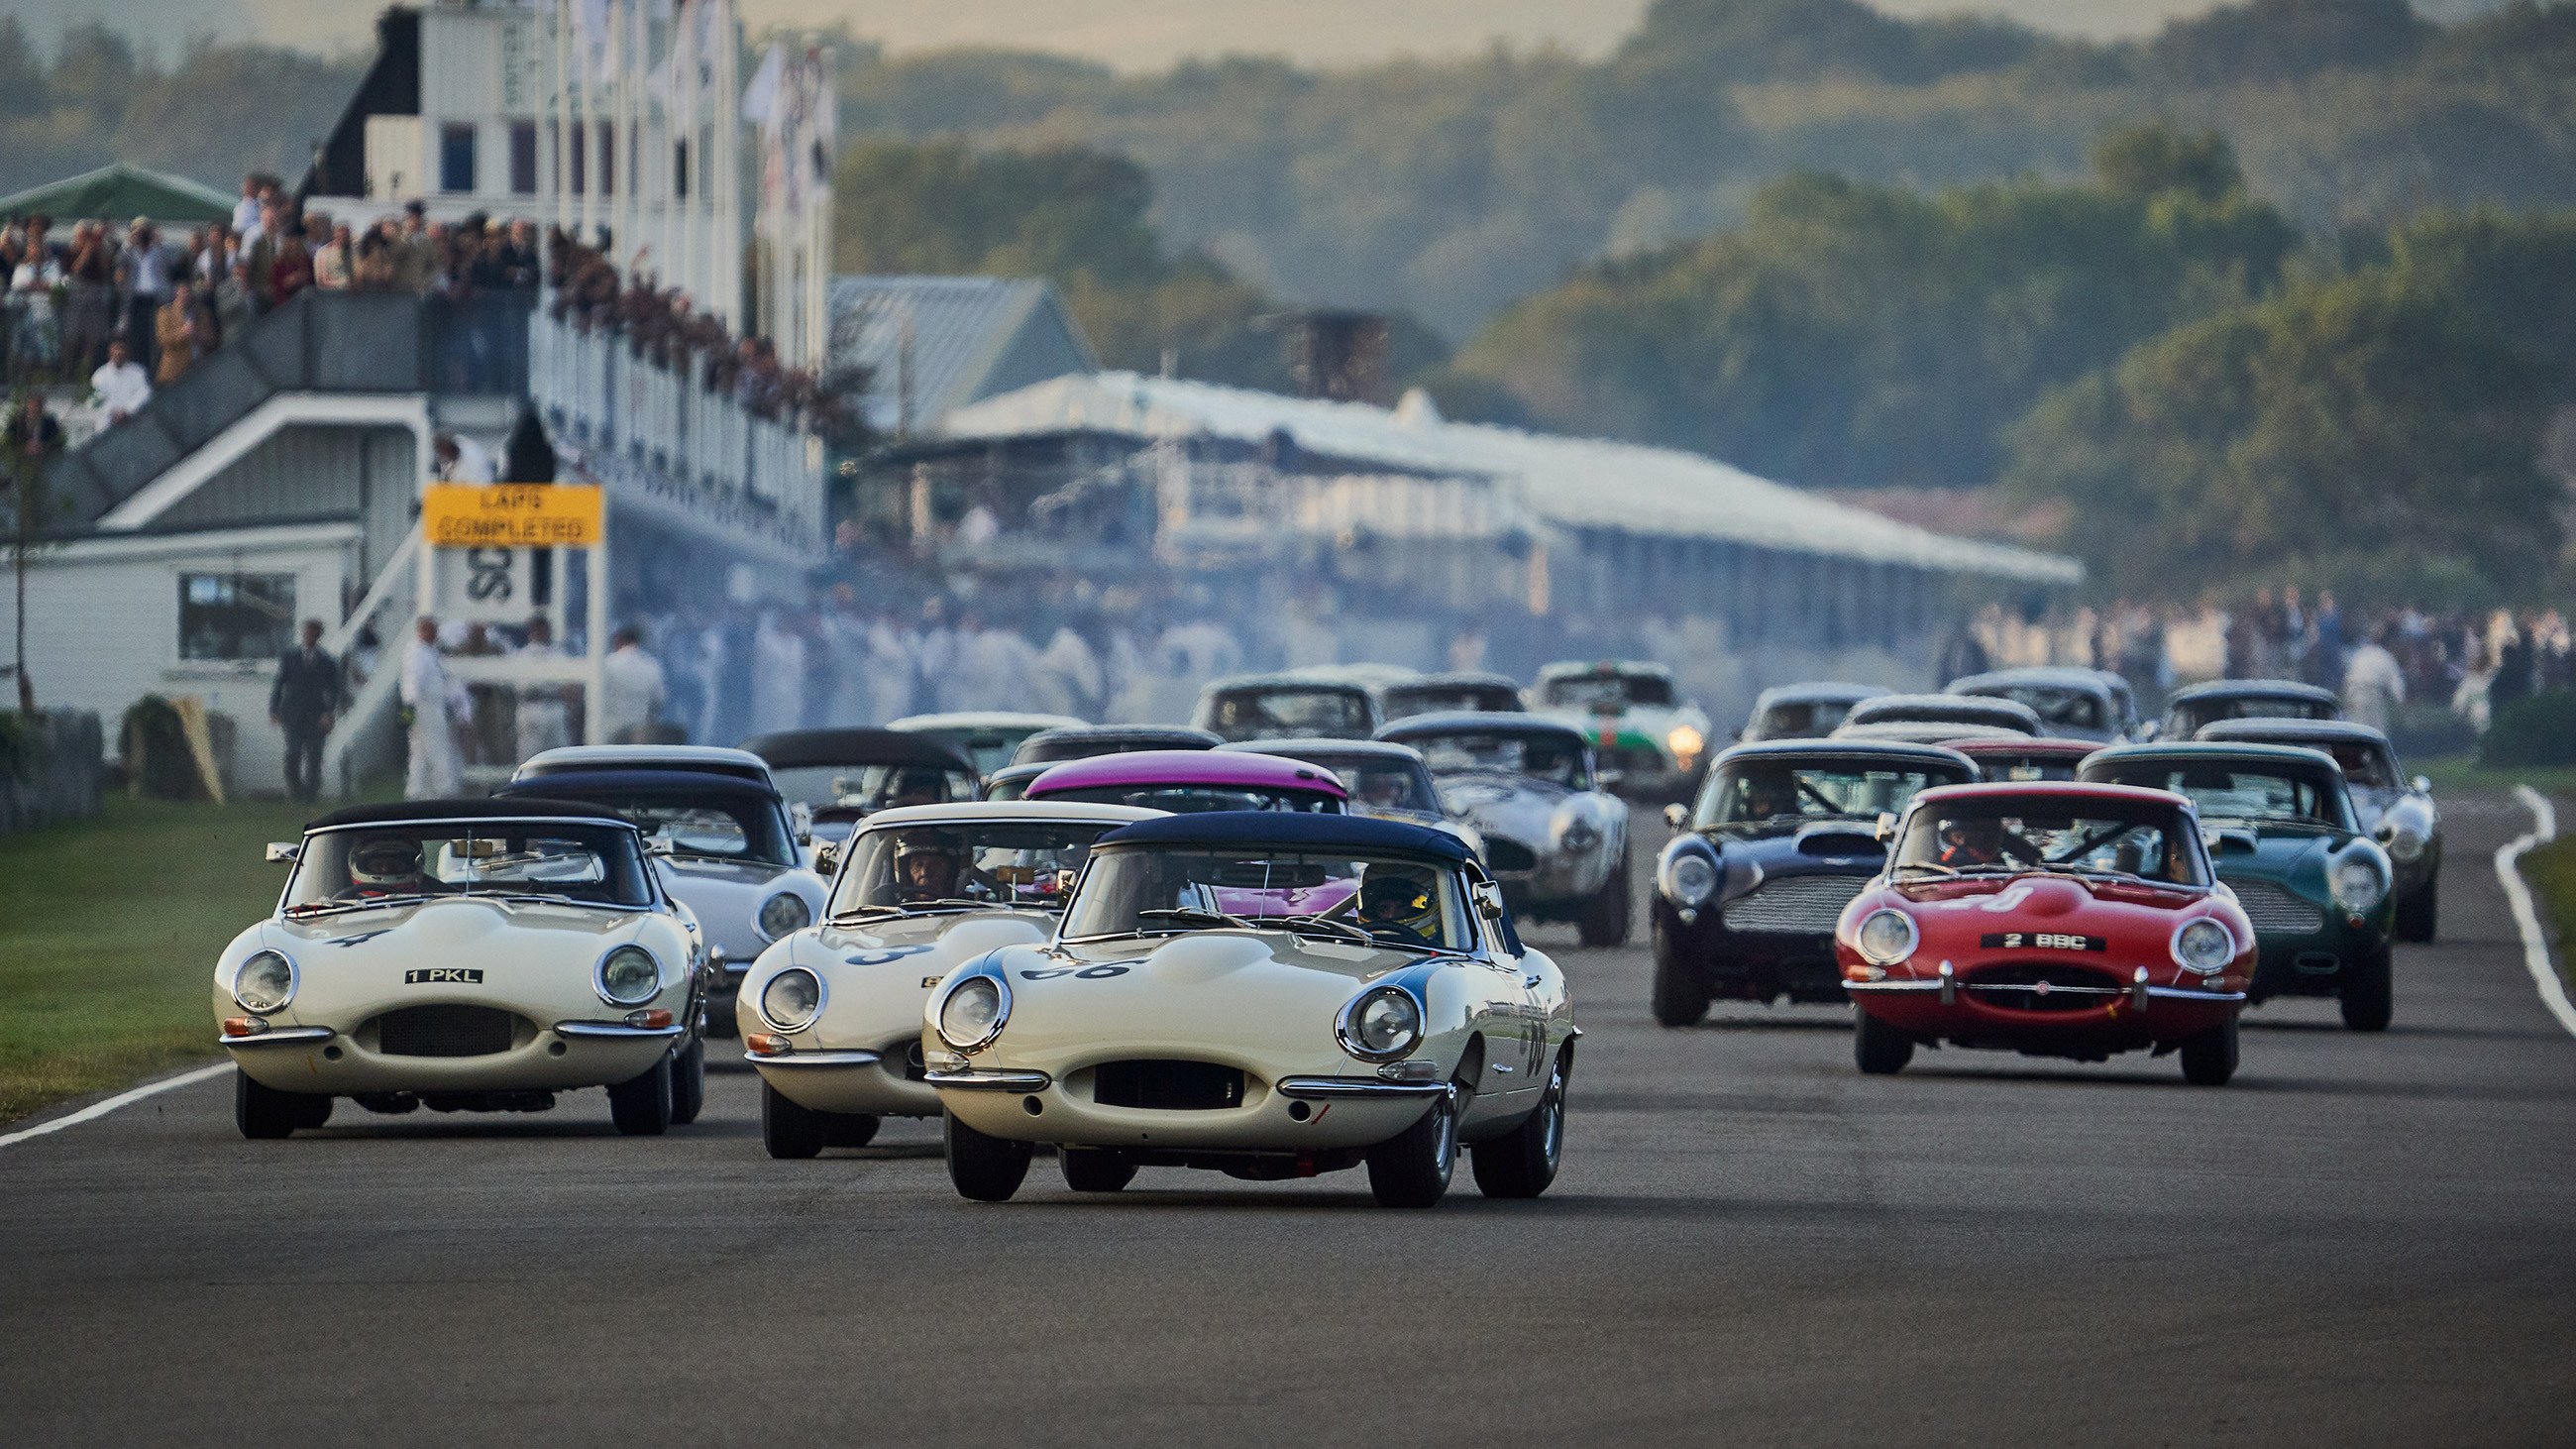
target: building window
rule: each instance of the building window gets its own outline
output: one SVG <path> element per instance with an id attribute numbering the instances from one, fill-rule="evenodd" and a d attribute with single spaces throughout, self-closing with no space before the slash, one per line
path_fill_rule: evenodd
<path id="1" fill-rule="evenodd" d="M 452 123 L 442 126 L 440 136 L 440 190 L 450 193 L 473 193 L 476 189 L 476 159 L 477 129 L 472 123 Z"/>
<path id="2" fill-rule="evenodd" d="M 516 195 L 534 195 L 538 189 L 538 133 L 535 121 L 513 121 L 510 126 L 510 189 Z"/>
<path id="3" fill-rule="evenodd" d="M 214 661 L 275 659 L 289 647 L 295 629 L 296 577 L 292 574 L 216 574 L 187 573 L 179 576 L 179 641 L 181 659 Z"/>
<path id="4" fill-rule="evenodd" d="M 587 156 L 580 126 L 576 121 L 573 129 L 571 143 L 563 150 L 567 180 L 563 189 L 574 195 L 583 194 L 586 190 Z"/>
<path id="5" fill-rule="evenodd" d="M 673 141 L 672 176 L 672 195 L 675 200 L 686 200 L 689 194 L 689 143 L 685 138 Z"/>
<path id="6" fill-rule="evenodd" d="M 600 192 L 603 196 L 616 193 L 616 132 L 611 122 L 599 121 L 595 125 L 599 157 Z"/>

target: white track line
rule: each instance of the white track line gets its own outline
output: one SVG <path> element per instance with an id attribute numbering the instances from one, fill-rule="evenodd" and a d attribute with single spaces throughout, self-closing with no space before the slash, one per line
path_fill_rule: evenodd
<path id="1" fill-rule="evenodd" d="M 102 1117 L 132 1103 L 177 1088 L 207 1080 L 232 1070 L 230 1063 L 222 1063 L 187 1072 L 127 1091 L 65 1116 L 0 1136 L 0 1149 Z"/>
<path id="2" fill-rule="evenodd" d="M 2530 891 L 2518 872 L 2519 858 L 2535 846 L 2555 840 L 2557 832 L 2554 808 L 2549 800 L 2527 785 L 2517 785 L 2513 795 L 2534 817 L 2534 830 L 2500 847 L 2494 858 L 2495 869 L 2516 920 L 2523 943 L 2526 966 L 2543 1001 L 2564 1029 L 2576 1035 L 2576 1004 L 2571 1004 L 2564 982 L 2551 962 L 2546 940 Z"/>

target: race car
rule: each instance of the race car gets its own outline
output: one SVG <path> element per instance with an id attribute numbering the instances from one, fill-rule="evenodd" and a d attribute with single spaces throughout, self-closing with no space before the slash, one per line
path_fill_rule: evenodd
<path id="1" fill-rule="evenodd" d="M 2159 737 L 2169 741 L 2190 741 L 2203 726 L 2223 720 L 2259 718 L 2330 720 L 2341 718 L 2341 699 L 2334 691 L 2297 681 L 2266 679 L 2225 679 L 2184 687 L 2171 694 Z"/>
<path id="2" fill-rule="evenodd" d="M 1419 676 L 1400 683 L 1390 684 L 1378 691 L 1382 722 L 1429 713 L 1467 711 L 1476 712 L 1522 712 L 1525 706 L 1519 684 L 1507 676 L 1481 672 L 1453 672 Z"/>
<path id="3" fill-rule="evenodd" d="M 2043 780 L 2073 780 L 2083 761 L 2103 746 L 2083 739 L 2020 736 L 2006 732 L 1990 732 L 1973 737 L 1953 737 L 1941 743 L 1973 760 L 1984 781 L 2022 783 Z"/>
<path id="4" fill-rule="evenodd" d="M 686 911 L 661 886 L 636 825 L 586 803 L 519 799 L 433 800 L 348 807 L 312 821 L 299 842 L 270 844 L 268 859 L 293 866 L 275 913 L 238 933 L 215 963 L 212 998 L 219 1043 L 235 1064 L 235 1124 L 245 1138 L 270 1139 L 325 1125 L 340 1097 L 376 1113 L 548 1110 L 562 1092 L 605 1086 L 617 1130 L 649 1136 L 694 1119 L 704 1102 L 701 947 Z"/>
<path id="5" fill-rule="evenodd" d="M 1086 722 L 1074 717 L 1054 714 L 987 711 L 922 714 L 892 720 L 885 727 L 893 731 L 929 735 L 969 755 L 979 773 L 987 775 L 1010 762 L 1020 744 L 1032 735 L 1050 730 L 1083 727 Z"/>
<path id="6" fill-rule="evenodd" d="M 873 1138 L 882 1117 L 936 1117 L 942 1107 L 923 1077 L 921 1021 L 930 990 L 953 968 L 1005 946 L 1044 942 L 1092 842 L 1108 831 L 1157 815 L 1116 805 L 958 804 L 895 809 L 871 817 L 854 836 L 821 923 L 772 945 L 740 985 L 736 1012 L 749 1025 L 745 1057 L 762 1079 L 762 1137 L 773 1158 L 811 1158 L 826 1147 L 860 1147 Z"/>
<path id="7" fill-rule="evenodd" d="M 2254 935 L 2245 913 L 2215 879 L 2190 802 L 2169 792 L 2082 782 L 1960 785 L 1921 792 L 1894 828 L 1886 872 L 1844 909 L 1835 931 L 1843 986 L 1855 1004 L 1854 1054 L 1860 1071 L 1881 1076 L 1903 1070 L 1919 1046 L 1955 1045 L 2093 1062 L 2136 1049 L 2178 1054 L 2184 1079 L 2196 1085 L 2224 1086 L 2238 1068 L 2238 1021 L 2256 965 Z"/>
<path id="8" fill-rule="evenodd" d="M 1659 854 L 1649 915 L 1653 958 L 1651 1008 L 1658 1023 L 1671 1028 L 1697 1023 L 1715 998 L 1840 1004 L 1844 1000 L 1833 938 L 1840 912 L 1884 867 L 1878 824 L 1924 789 L 1976 780 L 1976 768 L 1957 753 L 1939 746 L 1783 739 L 1732 748 L 1718 755 L 1693 806 L 1669 806 L 1666 818 L 1676 832 Z"/>
<path id="9" fill-rule="evenodd" d="M 1228 743 L 1223 751 L 1258 753 L 1298 760 L 1330 770 L 1350 793 L 1347 812 L 1415 824 L 1457 835 L 1489 870 L 1496 868 L 1488 857 L 1482 836 L 1474 827 L 1450 815 L 1441 802 L 1436 783 L 1421 753 L 1408 745 L 1387 741 L 1359 741 L 1332 739 L 1278 739 Z"/>
<path id="10" fill-rule="evenodd" d="M 1527 714 L 1455 713 L 1412 717 L 1387 726 L 1379 737 L 1420 750 L 1430 768 L 1447 812 L 1474 827 L 1485 843 L 1489 862 L 1515 912 L 1538 919 L 1573 921 L 1585 946 L 1615 946 L 1627 940 L 1632 918 L 1627 805 L 1598 787 L 1590 742 L 1580 730 L 1556 720 Z"/>
<path id="11" fill-rule="evenodd" d="M 2000 670 L 1963 677 L 1950 683 L 1945 692 L 1960 696 L 2011 700 L 2028 706 L 2037 714 L 2045 734 L 2111 744 L 2134 738 L 2138 727 L 2131 694 L 2124 680 L 2109 672 L 2069 667 L 2033 667 Z"/>
<path id="12" fill-rule="evenodd" d="M 1263 754 L 1191 750 L 1133 752 L 1074 761 L 1052 767 L 1027 785 L 1025 799 L 1126 805 L 1176 813 L 1267 811 L 1338 814 L 1347 811 L 1348 791 L 1330 769 Z"/>
<path id="13" fill-rule="evenodd" d="M 2439 869 L 2444 848 L 2439 813 L 2426 776 L 2405 777 L 2388 736 L 2372 726 L 2341 720 L 2238 719 L 2205 725 L 2193 738 L 2214 743 L 2271 743 L 2317 749 L 2333 757 L 2343 772 L 2363 829 L 2389 854 L 2395 878 L 2395 934 L 2398 941 L 2431 942 L 2437 935 Z"/>
<path id="14" fill-rule="evenodd" d="M 973 760 L 965 751 L 929 734 L 870 728 L 820 728 L 767 734 L 746 742 L 745 748 L 769 765 L 785 798 L 806 808 L 817 840 L 835 846 L 849 837 L 859 820 L 878 810 L 915 805 L 972 801 L 979 797 L 981 782 Z"/>
<path id="15" fill-rule="evenodd" d="M 2249 990 L 2254 1004 L 2282 995 L 2334 996 L 2346 1027 L 2359 1031 L 2384 1031 L 2393 1016 L 2394 871 L 2387 853 L 2365 834 L 2339 767 L 2319 751 L 2278 745 L 2183 743 L 2117 747 L 2097 753 L 2081 768 L 2080 780 L 2168 789 L 2188 797 L 2216 838 L 2213 851 L 2218 876 L 2233 892 L 2252 924 L 2261 961 Z"/>
<path id="16" fill-rule="evenodd" d="M 1540 668 L 1530 695 L 1532 713 L 1574 725 L 1593 743 L 1603 785 L 1642 799 L 1688 797 L 1706 760 L 1712 723 L 1699 706 L 1679 699 L 1672 672 L 1661 664 L 1644 661 L 1556 662 Z"/>
<path id="17" fill-rule="evenodd" d="M 786 804 L 775 787 L 738 776 L 671 769 L 622 769 L 564 772 L 503 785 L 495 798 L 551 798 L 579 801 L 636 824 L 644 833 L 649 855 L 665 889 L 692 913 L 703 934 L 708 985 L 708 1035 L 735 1036 L 734 995 L 751 963 L 773 942 L 802 929 L 819 917 L 826 884 L 809 866 Z"/>
<path id="18" fill-rule="evenodd" d="M 1820 681 L 1773 687 L 1758 694 L 1738 740 L 1747 744 L 1777 739 L 1803 739 L 1824 737 L 1842 723 L 1852 705 L 1890 692 L 1880 687 L 1852 683 Z"/>
<path id="19" fill-rule="evenodd" d="M 1357 681 L 1305 672 L 1265 675 L 1240 675 L 1216 680 L 1202 689 L 1191 724 L 1229 741 L 1288 736 L 1368 739 L 1379 722 L 1372 688 Z"/>
<path id="20" fill-rule="evenodd" d="M 1976 730 L 2002 730 L 2034 737 L 2047 733 L 2037 713 L 2027 705 L 2007 699 L 1948 694 L 1888 694 L 1854 702 L 1830 738 L 1868 738 L 1867 730 L 1884 725 L 1924 726 L 1965 726 L 1962 737 Z"/>
<path id="21" fill-rule="evenodd" d="M 969 1200 L 1006 1201 L 1022 1186 L 1035 1144 L 1053 1144 L 1067 1186 L 1077 1192 L 1118 1192 L 1144 1167 L 1187 1166 L 1267 1182 L 1365 1166 L 1374 1198 L 1385 1207 L 1428 1208 L 1444 1197 L 1462 1146 L 1487 1197 L 1534 1198 L 1553 1182 L 1562 1154 L 1565 1085 L 1577 1034 L 1564 978 L 1550 959 L 1520 942 L 1500 895 L 1453 835 L 1352 815 L 1235 812 L 1177 816 L 1133 824 L 1096 841 L 1052 941 L 998 948 L 952 971 L 933 993 L 922 1023 L 929 1082 L 947 1109 L 946 1156 L 952 1183 Z"/>

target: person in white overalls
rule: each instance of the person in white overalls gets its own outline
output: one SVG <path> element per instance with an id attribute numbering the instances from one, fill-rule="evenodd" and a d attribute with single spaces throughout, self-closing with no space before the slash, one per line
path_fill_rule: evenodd
<path id="1" fill-rule="evenodd" d="M 417 621 L 414 641 L 405 654 L 398 692 L 409 713 L 407 736 L 409 758 L 404 792 L 407 799 L 442 798 L 458 793 L 461 764 L 448 702 L 455 682 L 445 667 L 438 643 L 438 624 L 426 614 Z"/>

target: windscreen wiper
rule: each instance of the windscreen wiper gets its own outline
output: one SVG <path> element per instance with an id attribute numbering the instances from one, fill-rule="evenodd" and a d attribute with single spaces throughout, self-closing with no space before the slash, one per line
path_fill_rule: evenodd
<path id="1" fill-rule="evenodd" d="M 1191 908 L 1158 908 L 1137 911 L 1138 920 L 1168 920 L 1184 926 L 1197 928 L 1226 927 L 1249 930 L 1263 929 L 1251 921 L 1225 913 Z"/>
<path id="2" fill-rule="evenodd" d="M 350 911 L 406 906 L 439 898 L 431 893 L 413 893 L 356 900 L 311 902 L 288 907 L 283 914 L 290 918 L 304 918 Z"/>

